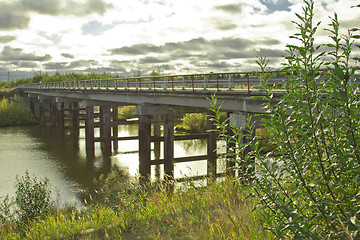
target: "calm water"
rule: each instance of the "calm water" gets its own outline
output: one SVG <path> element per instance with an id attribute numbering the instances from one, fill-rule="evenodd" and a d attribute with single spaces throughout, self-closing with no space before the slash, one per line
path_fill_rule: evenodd
<path id="1" fill-rule="evenodd" d="M 90 160 L 86 158 L 85 148 L 84 130 L 80 131 L 80 139 L 75 139 L 69 135 L 62 137 L 58 135 L 56 128 L 49 127 L 43 128 L 36 126 L 29 127 L 14 127 L 0 128 L 0 198 L 6 195 L 13 196 L 15 191 L 14 187 L 16 180 L 16 176 L 23 176 L 27 170 L 31 176 L 35 175 L 39 179 L 48 178 L 50 183 L 53 194 L 53 198 L 61 204 L 65 203 L 78 204 L 88 191 L 93 189 L 93 179 L 103 173 L 106 174 L 110 171 L 112 167 L 116 167 L 131 178 L 135 178 L 138 174 L 138 140 L 123 141 L 119 142 L 119 148 L 118 152 L 109 158 L 104 158 L 101 154 L 100 147 L 100 143 L 95 143 L 95 159 Z M 175 157 L 180 157 L 206 154 L 206 140 L 190 140 L 188 141 L 179 141 L 175 142 Z M 199 161 L 190 163 L 181 163 L 175 164 L 175 178 L 186 176 L 201 175 L 206 174 L 206 161 Z M 137 126 L 119 126 L 119 136 L 128 136 L 137 135 L 138 131 Z M 152 175 L 155 175 L 155 167 L 152 167 Z M 219 171 L 223 168 L 223 164 L 219 164 Z M 161 145 L 161 152 L 164 150 Z M 94 135 L 99 135 L 98 131 Z"/>

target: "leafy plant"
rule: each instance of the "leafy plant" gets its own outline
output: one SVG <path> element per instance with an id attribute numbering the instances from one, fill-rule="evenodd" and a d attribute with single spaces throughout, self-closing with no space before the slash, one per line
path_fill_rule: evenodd
<path id="1" fill-rule="evenodd" d="M 14 214 L 12 210 L 14 204 L 12 199 L 10 199 L 8 195 L 7 196 L 3 198 L 3 199 L 0 203 L 0 224 L 4 224 L 7 221 L 11 220 L 14 216 Z"/>
<path id="2" fill-rule="evenodd" d="M 29 108 L 27 108 L 25 103 L 23 99 L 22 98 L 15 95 L 12 100 L 6 99 L 8 98 L 3 98 L 0 102 L 0 126 L 16 125 L 23 124 L 28 124 L 35 123 L 36 121 L 34 117 Z"/>
<path id="3" fill-rule="evenodd" d="M 120 107 L 119 110 L 118 114 L 118 118 L 124 120 L 134 118 L 136 117 L 135 112 L 135 106 L 122 106 L 124 107 Z"/>
<path id="4" fill-rule="evenodd" d="M 181 123 L 176 126 L 177 130 L 179 130 L 191 133 L 198 133 L 205 132 L 206 128 L 206 123 L 207 119 L 205 114 L 199 113 L 188 113 L 184 115 L 181 120 Z"/>
<path id="5" fill-rule="evenodd" d="M 43 214 L 47 212 L 51 208 L 50 196 L 51 192 L 48 188 L 48 179 L 38 181 L 36 177 L 30 178 L 28 171 L 26 171 L 25 176 L 19 177 L 21 178 L 16 177 L 16 192 L 15 203 L 18 208 L 19 216 L 21 220 L 25 221 L 31 221 Z"/>
<path id="6" fill-rule="evenodd" d="M 358 29 L 349 30 L 344 37 L 339 34 L 340 27 L 336 13 L 332 19 L 328 30 L 332 43 L 326 45 L 328 52 L 320 51 L 322 46 L 315 44 L 315 35 L 320 23 L 313 24 L 314 10 L 313 0 L 304 0 L 303 15 L 296 14 L 299 21 L 295 23 L 299 32 L 291 36 L 299 44 L 287 45 L 288 53 L 284 69 L 289 74 L 286 83 L 280 88 L 284 93 L 280 100 L 275 99 L 273 93 L 274 86 L 268 86 L 270 75 L 266 73 L 268 60 L 260 57 L 257 62 L 261 66 L 265 106 L 269 113 L 267 119 L 262 119 L 275 149 L 263 155 L 259 142 L 253 135 L 254 129 L 249 118 L 246 124 L 245 134 L 235 129 L 230 130 L 235 134 L 229 135 L 225 130 L 227 126 L 223 124 L 220 131 L 229 141 L 238 143 L 240 151 L 233 151 L 232 156 L 240 165 L 249 164 L 245 170 L 255 171 L 252 175 L 242 175 L 254 187 L 255 195 L 261 199 L 266 225 L 279 239 L 360 239 L 360 142 L 359 87 L 354 84 L 356 68 L 355 60 L 351 55 L 355 40 L 359 38 L 355 33 Z M 218 113 L 219 109 L 214 108 L 214 112 Z"/>

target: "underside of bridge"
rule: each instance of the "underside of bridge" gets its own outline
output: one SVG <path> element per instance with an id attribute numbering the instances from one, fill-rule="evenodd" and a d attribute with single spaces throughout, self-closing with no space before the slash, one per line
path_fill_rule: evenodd
<path id="1" fill-rule="evenodd" d="M 186 106 L 188 107 L 160 104 L 135 104 L 135 113 L 139 119 L 134 121 L 118 120 L 118 109 L 120 106 L 129 105 L 129 103 L 89 100 L 83 100 L 71 98 L 47 96 L 29 93 L 27 94 L 29 105 L 35 116 L 39 121 L 41 125 L 52 124 L 57 127 L 59 134 L 64 134 L 68 132 L 74 136 L 74 138 L 79 138 L 80 128 L 85 128 L 85 146 L 87 158 L 95 158 L 95 142 L 100 142 L 102 154 L 109 156 L 114 152 L 117 152 L 119 143 L 124 140 L 132 140 L 137 139 L 139 147 L 139 173 L 141 177 L 146 180 L 151 177 L 151 166 L 154 165 L 158 166 L 163 165 L 165 179 L 174 179 L 174 163 L 201 160 L 207 160 L 207 176 L 212 179 L 220 174 L 217 171 L 217 132 L 213 131 L 216 127 L 209 116 L 207 122 L 207 132 L 203 134 L 180 136 L 174 135 L 174 114 L 178 111 L 185 113 L 198 112 L 204 112 L 211 115 L 211 111 L 206 108 Z M 204 156 L 197 156 L 178 158 L 174 159 L 174 141 L 178 140 L 197 139 L 207 139 L 207 154 Z M 138 124 L 138 136 L 118 137 L 118 126 L 126 124 Z M 227 111 L 230 117 L 235 119 L 239 128 L 244 128 L 245 113 Z M 233 151 L 234 145 L 228 142 L 227 151 Z M 100 137 L 95 137 L 95 128 L 100 128 Z M 227 168 L 235 165 L 232 161 L 227 161 Z M 160 143 L 163 142 L 163 154 L 160 153 Z M 152 153 L 151 143 L 153 143 L 154 159 L 152 159 Z M 235 171 L 228 171 L 228 173 L 234 175 Z M 160 159 L 161 154 L 164 158 Z"/>

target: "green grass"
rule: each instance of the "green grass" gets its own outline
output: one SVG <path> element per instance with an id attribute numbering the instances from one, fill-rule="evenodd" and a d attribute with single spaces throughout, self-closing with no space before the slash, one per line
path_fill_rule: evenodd
<path id="1" fill-rule="evenodd" d="M 238 182 L 228 180 L 221 183 L 215 183 L 209 186 L 197 188 L 190 186 L 177 190 L 171 194 L 162 188 L 154 188 L 146 191 L 139 187 L 135 187 L 131 190 L 119 192 L 112 203 L 101 202 L 93 203 L 86 208 L 81 210 L 72 208 L 55 209 L 33 222 L 25 226 L 17 224 L 15 220 L 5 222 L 0 229 L 0 239 L 122 239 L 272 239 L 273 237 L 263 229 L 260 214 L 253 210 L 257 203 L 254 199 L 246 198 L 249 192 L 241 187 Z"/>

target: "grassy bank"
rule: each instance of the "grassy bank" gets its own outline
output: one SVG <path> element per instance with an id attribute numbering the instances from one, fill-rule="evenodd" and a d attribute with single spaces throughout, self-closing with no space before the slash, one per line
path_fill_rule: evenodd
<path id="1" fill-rule="evenodd" d="M 33 115 L 30 110 L 26 105 L 24 101 L 17 91 L 18 90 L 2 90 L 0 93 L 0 127 L 6 126 L 21 125 L 26 125 L 35 123 L 36 121 Z"/>
<path id="2" fill-rule="evenodd" d="M 273 238 L 263 228 L 260 216 L 257 212 L 253 212 L 256 202 L 246 198 L 248 191 L 241 188 L 238 183 L 230 180 L 222 183 L 217 183 L 207 187 L 196 188 L 189 186 L 170 194 L 162 188 L 152 188 L 146 191 L 139 187 L 134 187 L 130 190 L 120 191 L 114 195 L 111 190 L 112 199 L 103 198 L 105 201 L 98 201 L 81 210 L 72 208 L 62 209 L 54 209 L 30 223 L 26 224 L 20 224 L 14 220 L 5 222 L 1 228 L 0 233 L 1 239 L 116 239 L 269 239 Z M 107 192 L 99 191 L 106 196 Z"/>

